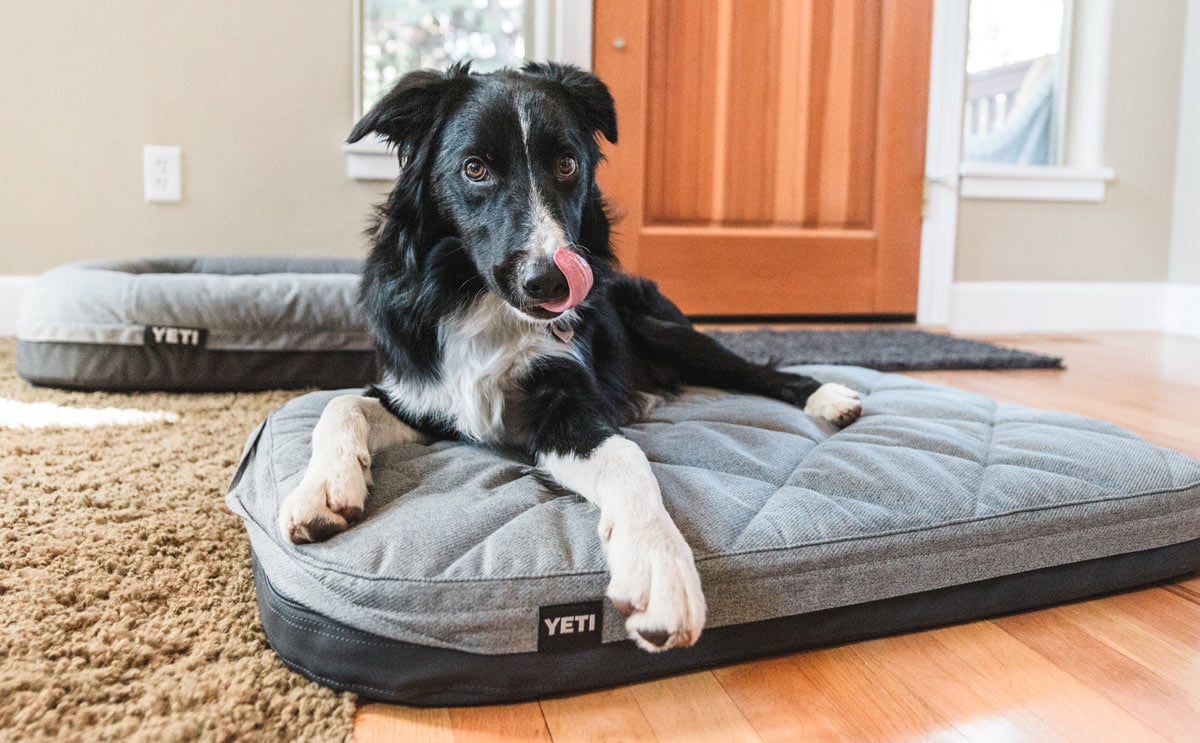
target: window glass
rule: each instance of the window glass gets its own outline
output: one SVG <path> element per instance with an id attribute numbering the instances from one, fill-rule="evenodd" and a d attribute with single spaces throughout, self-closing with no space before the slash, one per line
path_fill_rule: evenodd
<path id="1" fill-rule="evenodd" d="M 964 160 L 968 162 L 989 162 L 1031 165 L 1057 164 L 1059 160 L 1063 82 L 1065 78 L 1063 47 L 1065 0 L 970 0 L 967 66 L 967 90 L 964 117 Z"/>
<path id="2" fill-rule="evenodd" d="M 525 55 L 525 0 L 364 0 L 363 15 L 362 81 L 364 111 L 370 108 L 398 77 L 409 71 L 425 68 L 443 69 L 455 62 L 471 60 L 473 70 L 482 71 L 521 64 Z"/>

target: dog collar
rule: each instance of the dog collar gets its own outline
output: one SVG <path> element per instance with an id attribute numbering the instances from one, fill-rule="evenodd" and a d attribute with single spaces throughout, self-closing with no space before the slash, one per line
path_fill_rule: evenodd
<path id="1" fill-rule="evenodd" d="M 561 342 L 569 344 L 574 336 L 574 330 L 566 321 L 556 320 L 549 324 L 552 332 Z"/>

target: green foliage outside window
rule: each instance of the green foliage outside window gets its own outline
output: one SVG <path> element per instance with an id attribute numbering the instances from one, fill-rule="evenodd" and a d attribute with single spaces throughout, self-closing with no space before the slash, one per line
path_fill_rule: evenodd
<path id="1" fill-rule="evenodd" d="M 409 71 L 425 68 L 443 69 L 455 62 L 471 60 L 473 70 L 482 71 L 521 64 L 525 55 L 525 4 L 523 0 L 365 0 L 363 24 L 363 105 L 368 110 L 398 77 Z"/>

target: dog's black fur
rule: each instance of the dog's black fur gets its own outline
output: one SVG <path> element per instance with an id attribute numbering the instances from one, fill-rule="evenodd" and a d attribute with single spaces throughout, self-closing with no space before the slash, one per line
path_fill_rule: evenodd
<path id="1" fill-rule="evenodd" d="M 802 406 L 819 385 L 815 380 L 747 362 L 697 331 L 652 282 L 620 273 L 610 243 L 610 216 L 593 175 L 602 157 L 597 139 L 618 140 L 614 102 L 605 85 L 588 72 L 559 64 L 528 64 L 520 70 L 473 75 L 465 64 L 441 73 L 424 71 L 408 74 L 354 127 L 349 142 L 377 132 L 396 146 L 403 167 L 394 189 L 379 211 L 360 296 L 388 377 L 435 382 L 442 373 L 443 336 L 438 333 L 446 318 L 465 311 L 491 291 L 549 334 L 555 317 L 521 288 L 531 269 L 525 250 L 531 226 L 530 204 L 535 195 L 562 226 L 570 245 L 590 263 L 596 283 L 583 303 L 556 321 L 570 324 L 582 361 L 552 355 L 533 360 L 514 400 L 529 452 L 586 455 L 639 413 L 639 392 L 669 393 L 686 383 L 761 394 Z M 385 386 L 372 390 L 396 416 L 414 428 L 440 439 L 463 436 L 454 419 L 439 415 L 415 415 Z M 467 176 L 466 160 L 482 159 L 488 174 L 483 183 Z M 576 171 L 566 178 L 565 156 L 575 159 Z"/>

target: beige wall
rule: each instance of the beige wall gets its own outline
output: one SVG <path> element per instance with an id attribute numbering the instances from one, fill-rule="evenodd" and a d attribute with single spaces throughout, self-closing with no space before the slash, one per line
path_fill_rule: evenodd
<path id="1" fill-rule="evenodd" d="M 0 1 L 0 274 L 34 274 L 62 262 L 81 258 L 184 254 L 362 255 L 365 249 L 361 234 L 370 206 L 388 184 L 348 180 L 340 145 L 352 124 L 352 0 L 124 0 L 120 2 L 81 2 L 77 0 Z M 142 148 L 146 143 L 182 146 L 183 200 L 181 204 L 150 204 L 143 201 Z"/>
<path id="2" fill-rule="evenodd" d="M 962 200 L 960 205 L 955 277 L 957 281 L 1164 281 L 1168 279 L 1184 23 L 1186 4 L 1184 0 L 1114 0 L 1104 139 L 1104 164 L 1114 167 L 1116 175 L 1103 202 L 1091 204 Z"/>

